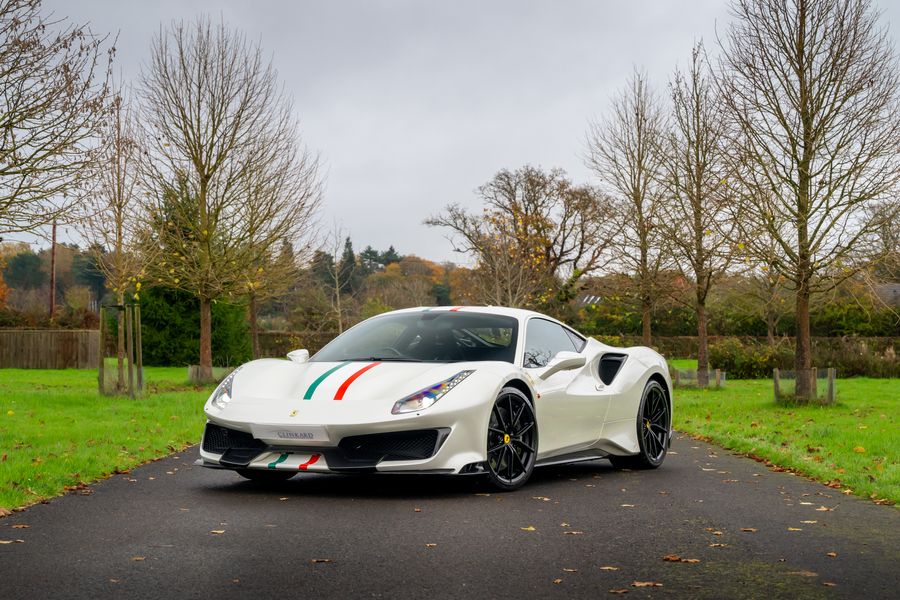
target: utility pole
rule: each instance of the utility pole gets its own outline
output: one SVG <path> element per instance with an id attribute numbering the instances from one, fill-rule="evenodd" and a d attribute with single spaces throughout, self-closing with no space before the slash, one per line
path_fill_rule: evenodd
<path id="1" fill-rule="evenodd" d="M 57 223 L 54 218 L 52 225 L 51 252 L 50 281 L 49 315 L 51 323 L 53 322 L 55 315 L 56 293 L 56 239 Z"/>

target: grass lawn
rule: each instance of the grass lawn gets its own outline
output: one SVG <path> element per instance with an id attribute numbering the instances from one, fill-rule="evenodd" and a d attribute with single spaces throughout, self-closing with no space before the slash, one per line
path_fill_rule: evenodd
<path id="1" fill-rule="evenodd" d="M 200 440 L 204 419 L 202 407 L 212 388 L 188 386 L 186 368 L 160 368 L 146 367 L 145 376 L 151 393 L 142 399 L 135 400 L 119 397 L 102 397 L 97 394 L 97 373 L 89 370 L 0 370 L 0 508 L 12 508 L 27 505 L 61 493 L 68 487 L 92 481 L 181 449 Z"/>
<path id="2" fill-rule="evenodd" d="M 773 386 L 770 380 L 729 380 L 723 390 L 679 389 L 675 391 L 675 426 L 678 430 L 704 437 L 727 448 L 766 459 L 781 467 L 787 468 L 864 497 L 900 502 L 900 444 L 897 436 L 900 424 L 900 379 L 851 378 L 838 380 L 836 406 L 776 406 L 773 400 Z"/>

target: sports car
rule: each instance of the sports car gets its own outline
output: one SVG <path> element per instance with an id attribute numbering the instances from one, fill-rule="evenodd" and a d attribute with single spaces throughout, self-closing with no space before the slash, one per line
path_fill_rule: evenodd
<path id="1" fill-rule="evenodd" d="M 197 464 L 207 467 L 230 469 L 254 481 L 283 481 L 300 472 L 344 473 L 375 472 L 454 474 L 483 474 L 500 491 L 522 487 L 537 466 L 606 458 L 616 467 L 652 469 L 661 466 L 671 442 L 672 388 L 665 359 L 647 347 L 617 348 L 600 343 L 545 315 L 522 309 L 465 306 L 416 308 L 394 311 L 365 320 L 334 339 L 312 357 L 305 349 L 289 352 L 287 359 L 262 359 L 243 364 L 222 381 L 205 405 L 207 420 Z"/>

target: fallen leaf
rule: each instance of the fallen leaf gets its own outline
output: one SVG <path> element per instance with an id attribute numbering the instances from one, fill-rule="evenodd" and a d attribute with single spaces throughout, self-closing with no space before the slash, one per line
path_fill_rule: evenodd
<path id="1" fill-rule="evenodd" d="M 559 584 L 562 583 L 563 580 L 561 578 L 557 578 L 553 580 L 554 585 L 555 584 Z"/>
<path id="2" fill-rule="evenodd" d="M 279 500 L 282 501 L 286 501 L 290 498 L 286 497 L 280 497 Z"/>
<path id="3" fill-rule="evenodd" d="M 224 534 L 225 532 L 225 530 L 211 530 L 210 533 L 213 534 L 217 535 Z"/>
<path id="4" fill-rule="evenodd" d="M 829 587 L 836 587 L 837 584 L 833 582 L 823 582 L 823 585 Z"/>
<path id="5" fill-rule="evenodd" d="M 571 531 L 566 531 L 565 530 L 564 535 L 581 535 L 585 532 L 581 531 L 569 530 Z"/>
<path id="6" fill-rule="evenodd" d="M 866 451 L 867 450 L 863 447 L 861 446 L 857 446 L 853 448 L 853 451 L 857 453 L 865 453 Z"/>
<path id="7" fill-rule="evenodd" d="M 600 570 L 611 571 L 615 571 L 619 570 L 619 567 L 613 566 L 602 566 L 601 565 Z"/>
<path id="8" fill-rule="evenodd" d="M 721 481 L 723 481 L 723 483 L 737 483 L 740 481 L 736 479 L 726 479 Z"/>
<path id="9" fill-rule="evenodd" d="M 631 584 L 633 588 L 634 587 L 663 587 L 663 583 L 648 581 L 635 581 Z"/>
<path id="10" fill-rule="evenodd" d="M 833 552 L 830 552 L 826 553 L 826 556 L 833 558 L 837 557 L 838 555 L 837 553 L 832 551 Z"/>
<path id="11" fill-rule="evenodd" d="M 792 532 L 801 531 L 802 531 L 802 528 L 788 527 L 787 530 Z"/>
<path id="12" fill-rule="evenodd" d="M 785 574 L 806 577 L 817 577 L 818 573 L 806 570 L 799 571 L 792 571 Z"/>
<path id="13" fill-rule="evenodd" d="M 310 561 L 313 564 L 320 564 L 333 563 L 333 559 L 323 558 L 315 558 Z"/>
<path id="14" fill-rule="evenodd" d="M 683 559 L 679 562 L 691 564 L 696 564 L 701 562 L 701 560 L 696 558 L 685 558 L 687 559 Z"/>
<path id="15" fill-rule="evenodd" d="M 710 546 L 708 547 L 715 548 L 721 548 L 729 546 L 727 545 L 729 544 L 721 543 L 712 543 L 708 545 Z"/>
<path id="16" fill-rule="evenodd" d="M 815 520 L 804 520 L 799 522 L 806 524 L 815 524 L 818 522 Z"/>
<path id="17" fill-rule="evenodd" d="M 14 529 L 25 529 L 30 528 L 30 526 L 26 524 L 16 524 L 11 526 Z"/>
<path id="18" fill-rule="evenodd" d="M 612 594 L 625 594 L 629 593 L 629 589 L 611 589 L 607 591 Z"/>
<path id="19" fill-rule="evenodd" d="M 747 527 L 749 528 L 742 528 L 741 531 L 744 532 L 756 533 L 759 530 L 756 528 L 751 528 Z"/>
<path id="20" fill-rule="evenodd" d="M 0 540 L 0 544 L 24 543 L 24 540 L 19 539 L 16 539 L 12 540 Z"/>
<path id="21" fill-rule="evenodd" d="M 834 510 L 833 508 L 829 508 L 824 506 L 820 506 L 819 508 L 815 509 L 816 511 L 825 512 L 830 512 Z"/>
<path id="22" fill-rule="evenodd" d="M 563 522 L 559 525 L 562 527 L 570 527 L 570 524 L 566 522 Z"/>
<path id="23" fill-rule="evenodd" d="M 433 548 L 437 547 L 437 544 L 435 543 L 426 543 L 425 546 L 427 548 Z"/>
<path id="24" fill-rule="evenodd" d="M 419 508 L 414 508 L 414 512 L 419 513 L 423 511 Z"/>
<path id="25" fill-rule="evenodd" d="M 673 554 L 668 554 L 670 555 L 665 555 L 663 558 L 664 561 L 675 562 L 679 562 L 681 559 L 679 555 Z"/>
<path id="26" fill-rule="evenodd" d="M 563 568 L 562 571 L 565 572 L 570 573 L 574 573 L 578 571 L 577 569 L 567 568 Z"/>
<path id="27" fill-rule="evenodd" d="M 134 556 L 130 559 L 133 561 L 144 561 L 146 557 L 142 556 Z"/>
<path id="28" fill-rule="evenodd" d="M 813 503 L 805 501 L 800 501 L 799 504 L 802 505 L 812 505 Z"/>
<path id="29" fill-rule="evenodd" d="M 476 493 L 475 496 L 488 497 L 492 495 L 489 493 Z"/>
<path id="30" fill-rule="evenodd" d="M 551 500 L 549 497 L 540 496 L 532 497 L 532 499 L 533 499 L 542 501 L 547 502 Z"/>
<path id="31" fill-rule="evenodd" d="M 529 526 L 519 528 L 523 531 L 527 531 L 529 532 L 533 531 L 536 531 L 536 528 L 533 526 L 529 525 Z"/>
<path id="32" fill-rule="evenodd" d="M 0 518 L 2 518 L 11 514 L 12 514 L 11 511 L 5 508 L 0 507 Z"/>

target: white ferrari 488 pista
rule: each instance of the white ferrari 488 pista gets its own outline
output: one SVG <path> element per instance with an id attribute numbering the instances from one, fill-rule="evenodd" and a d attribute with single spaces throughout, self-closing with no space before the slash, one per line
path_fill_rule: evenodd
<path id="1" fill-rule="evenodd" d="M 617 467 L 656 468 L 664 461 L 671 439 L 672 389 L 665 360 L 649 347 L 614 348 L 584 336 L 556 320 L 534 312 L 518 309 L 467 306 L 405 309 L 372 317 L 343 333 L 310 358 L 306 350 L 291 351 L 287 359 L 261 359 L 244 364 L 225 378 L 205 404 L 206 422 L 198 465 L 234 470 L 253 481 L 283 481 L 300 472 L 347 473 L 368 472 L 456 474 L 484 474 L 500 490 L 513 490 L 526 483 L 536 466 L 608 458 Z"/>

